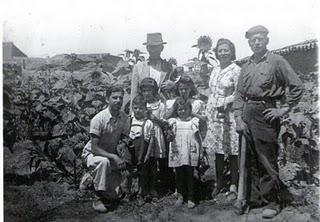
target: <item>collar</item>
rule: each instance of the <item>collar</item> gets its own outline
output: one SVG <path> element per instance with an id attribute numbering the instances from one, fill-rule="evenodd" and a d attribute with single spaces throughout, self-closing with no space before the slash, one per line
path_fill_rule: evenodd
<path id="1" fill-rule="evenodd" d="M 147 103 L 147 108 L 151 109 L 152 110 L 158 109 L 160 107 L 161 101 L 162 100 L 157 100 L 159 101 L 156 101 L 152 103 Z"/>
<path id="2" fill-rule="evenodd" d="M 139 119 L 136 119 L 135 115 L 134 117 L 134 113 L 132 113 L 131 116 L 132 119 L 139 121 L 143 121 L 147 120 L 147 117 L 145 117 L 141 119 L 137 120 Z"/>
<path id="3" fill-rule="evenodd" d="M 235 69 L 233 68 L 237 65 L 233 62 L 225 68 L 223 69 L 222 70 L 220 65 L 218 65 L 218 66 L 221 72 L 226 72 L 232 69 Z"/>
<path id="4" fill-rule="evenodd" d="M 110 119 L 121 119 L 122 118 L 121 111 L 120 109 L 118 116 L 117 114 L 117 116 L 113 116 L 110 111 L 110 107 L 108 105 L 107 110 L 107 114 L 110 115 Z"/>
<path id="5" fill-rule="evenodd" d="M 146 61 L 149 66 L 150 64 L 150 56 Z M 163 61 L 163 60 L 160 56 L 160 61 L 162 65 Z"/>
<path id="6" fill-rule="evenodd" d="M 162 72 L 171 72 L 172 70 L 173 69 L 171 64 L 165 60 L 161 58 L 160 59 L 160 68 Z M 148 66 L 150 66 L 150 57 L 145 61 Z"/>
<path id="7" fill-rule="evenodd" d="M 266 52 L 261 58 L 258 62 L 259 63 L 264 60 L 267 60 L 268 62 L 268 59 L 270 52 L 268 49 Z M 250 55 L 249 61 L 250 63 L 254 63 L 254 53 L 251 57 Z"/>

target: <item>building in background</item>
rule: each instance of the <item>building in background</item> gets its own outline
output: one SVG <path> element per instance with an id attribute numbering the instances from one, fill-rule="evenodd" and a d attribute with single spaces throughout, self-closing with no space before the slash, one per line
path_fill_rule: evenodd
<path id="1" fill-rule="evenodd" d="M 28 56 L 24 53 L 12 42 L 3 42 L 3 63 L 19 65 L 24 68 L 25 68 L 25 63 Z"/>
<path id="2" fill-rule="evenodd" d="M 313 40 L 308 40 L 303 42 L 288 46 L 276 50 L 272 50 L 273 53 L 278 54 L 284 57 L 290 64 L 297 73 L 303 73 L 316 72 L 318 69 L 318 40 L 316 39 L 311 39 Z"/>

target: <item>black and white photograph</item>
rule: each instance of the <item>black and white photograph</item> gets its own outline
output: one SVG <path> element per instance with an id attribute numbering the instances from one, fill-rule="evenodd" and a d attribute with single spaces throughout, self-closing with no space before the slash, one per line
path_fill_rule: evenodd
<path id="1" fill-rule="evenodd" d="M 7 222 L 106 222 L 235 222 L 320 222 L 319 119 L 319 90 L 318 37 L 320 33 L 320 3 L 316 0 L 269 1 L 237 0 L 170 0 L 54 0 L 9 0 L 1 2 L 2 14 L 2 67 L 0 110 L 1 116 L 0 183 L 2 191 L 0 220 Z"/>

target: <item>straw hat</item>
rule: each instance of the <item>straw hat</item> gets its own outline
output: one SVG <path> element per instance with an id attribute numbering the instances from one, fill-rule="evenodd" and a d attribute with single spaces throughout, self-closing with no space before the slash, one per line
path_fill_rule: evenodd
<path id="1" fill-rule="evenodd" d="M 160 33 L 148 33 L 147 36 L 147 42 L 143 43 L 143 45 L 162 45 L 167 43 L 165 42 L 163 42 L 162 38 L 162 34 Z"/>

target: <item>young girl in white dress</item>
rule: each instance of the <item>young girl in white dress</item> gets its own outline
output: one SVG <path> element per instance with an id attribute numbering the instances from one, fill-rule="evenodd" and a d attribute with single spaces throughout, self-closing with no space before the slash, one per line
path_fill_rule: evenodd
<path id="1" fill-rule="evenodd" d="M 188 201 L 188 208 L 195 208 L 194 193 L 194 180 L 193 176 L 194 172 L 194 168 L 198 165 L 200 154 L 202 150 L 201 137 L 199 131 L 199 119 L 192 116 L 192 105 L 190 100 L 185 100 L 179 96 L 175 102 L 173 106 L 174 111 L 173 114 L 174 117 L 169 119 L 169 124 L 171 124 L 174 132 L 175 136 L 174 140 L 170 143 L 169 150 L 169 167 L 174 167 L 176 171 L 176 185 L 178 193 L 178 198 L 174 206 L 180 206 L 184 203 L 184 199 Z"/>

